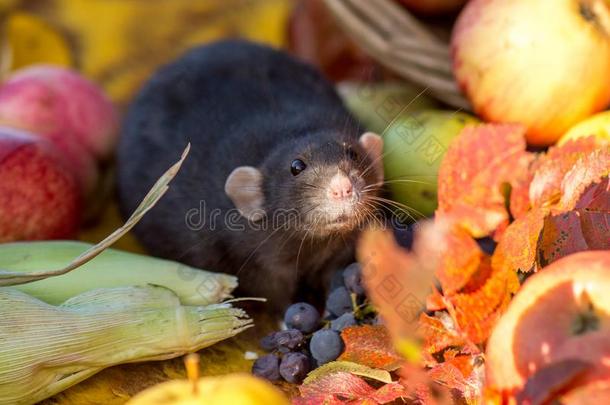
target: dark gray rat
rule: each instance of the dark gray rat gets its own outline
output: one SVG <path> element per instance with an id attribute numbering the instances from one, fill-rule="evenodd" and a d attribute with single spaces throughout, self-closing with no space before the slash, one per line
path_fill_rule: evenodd
<path id="1" fill-rule="evenodd" d="M 191 152 L 168 192 L 134 230 L 137 237 L 152 254 L 204 269 L 234 274 L 239 277 L 239 294 L 267 297 L 278 312 L 293 300 L 300 286 L 309 286 L 323 299 L 323 289 L 332 271 L 350 262 L 357 232 L 374 215 L 375 199 L 383 178 L 381 160 L 383 142 L 377 134 L 365 133 L 344 107 L 333 86 L 313 68 L 278 50 L 241 40 L 229 40 L 195 48 L 157 72 L 143 88 L 133 103 L 125 121 L 118 152 L 118 191 L 122 215 L 130 214 L 157 179 L 180 155 L 187 143 L 191 142 Z"/>

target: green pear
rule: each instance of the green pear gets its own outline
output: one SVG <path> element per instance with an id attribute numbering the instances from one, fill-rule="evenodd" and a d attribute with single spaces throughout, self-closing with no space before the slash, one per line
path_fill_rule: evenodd
<path id="1" fill-rule="evenodd" d="M 437 178 L 440 164 L 450 143 L 462 130 L 467 124 L 477 124 L 479 120 L 468 114 L 461 112 L 434 110 L 424 110 L 404 113 L 390 125 L 382 135 L 384 139 L 384 172 L 386 184 L 393 200 L 408 207 L 409 215 L 413 220 L 431 216 L 437 208 Z M 403 217 L 407 213 L 401 210 Z"/>
<path id="2" fill-rule="evenodd" d="M 342 82 L 337 87 L 338 91 L 348 109 L 367 130 L 381 134 L 396 119 L 409 112 L 438 107 L 440 105 L 435 100 L 425 95 L 425 91 L 407 83 L 394 81 L 396 82 L 368 83 Z"/>

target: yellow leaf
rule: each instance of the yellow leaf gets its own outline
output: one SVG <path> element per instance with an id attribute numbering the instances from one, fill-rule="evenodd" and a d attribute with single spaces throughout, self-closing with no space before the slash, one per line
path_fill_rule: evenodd
<path id="1" fill-rule="evenodd" d="M 65 38 L 52 26 L 47 23 L 37 16 L 23 12 L 15 12 L 10 14 L 6 21 L 5 31 L 6 37 L 6 55 L 2 55 L 8 58 L 8 65 L 4 66 L 9 70 L 15 70 L 33 64 L 40 63 L 53 64 L 63 66 L 71 66 L 73 61 L 69 45 Z"/>
<path id="2" fill-rule="evenodd" d="M 86 76 L 101 84 L 115 102 L 122 106 L 126 106 L 141 85 L 158 67 L 171 61 L 191 47 L 227 37 L 243 37 L 280 47 L 286 43 L 286 25 L 293 4 L 292 0 L 155 0 L 152 6 L 149 0 L 56 0 L 34 9 L 63 28 L 77 45 L 76 64 Z"/>

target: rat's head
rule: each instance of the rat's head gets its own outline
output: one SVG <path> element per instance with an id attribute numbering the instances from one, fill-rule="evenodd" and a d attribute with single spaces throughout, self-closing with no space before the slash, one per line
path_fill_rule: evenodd
<path id="1" fill-rule="evenodd" d="M 372 197 L 377 193 L 383 180 L 382 152 L 383 144 L 381 137 L 372 133 L 366 133 L 358 139 L 338 137 L 334 134 L 318 134 L 284 143 L 271 154 L 259 168 L 244 166 L 236 168 L 226 180 L 225 191 L 242 215 L 252 221 L 265 219 L 275 226 L 287 226 L 286 221 L 293 221 L 289 226 L 308 231 L 313 235 L 323 236 L 338 232 L 350 232 L 374 213 Z"/>

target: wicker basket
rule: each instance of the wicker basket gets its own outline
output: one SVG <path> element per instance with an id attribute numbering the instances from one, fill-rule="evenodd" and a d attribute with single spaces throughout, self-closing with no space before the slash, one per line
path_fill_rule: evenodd
<path id="1" fill-rule="evenodd" d="M 381 64 L 395 72 L 407 80 L 419 84 L 440 100 L 456 108 L 471 112 L 471 105 L 461 92 L 454 80 L 448 44 L 443 42 L 431 33 L 429 29 L 392 0 L 324 0 L 327 6 L 351 38 Z"/>

